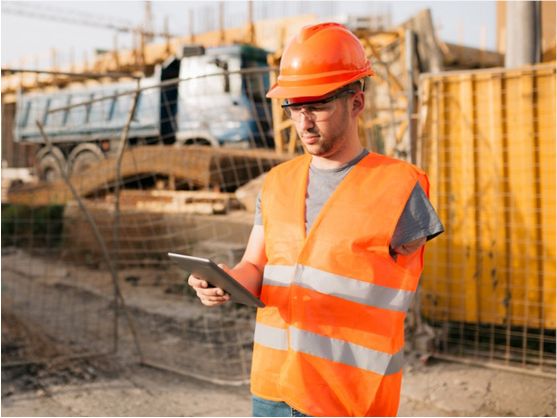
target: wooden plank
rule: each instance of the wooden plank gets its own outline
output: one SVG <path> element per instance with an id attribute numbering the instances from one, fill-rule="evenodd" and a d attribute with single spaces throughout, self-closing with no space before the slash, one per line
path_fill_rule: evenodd
<path id="1" fill-rule="evenodd" d="M 417 144 L 417 149 L 416 160 L 420 165 L 424 160 L 423 158 L 429 151 L 430 144 L 423 141 L 429 134 L 429 128 L 431 124 L 432 107 L 431 92 L 432 94 L 431 80 L 426 78 L 418 86 L 418 103 L 417 107 L 418 111 L 417 136 L 418 137 Z"/>
<path id="2" fill-rule="evenodd" d="M 539 201 L 538 197 L 539 183 L 537 157 L 539 151 L 538 144 L 538 135 L 534 111 L 535 105 L 534 78 L 536 73 L 530 72 L 522 75 L 520 82 L 522 100 L 519 103 L 518 111 L 522 117 L 523 146 L 527 146 L 525 161 L 531 164 L 527 176 L 530 181 L 529 187 L 531 191 L 527 194 L 528 198 L 523 202 L 524 218 L 527 228 L 527 239 L 526 244 L 529 248 L 526 254 L 527 282 L 525 308 L 525 325 L 540 328 L 540 290 L 539 275 L 540 271 L 538 262 L 541 255 L 541 226 L 539 216 Z"/>
<path id="3" fill-rule="evenodd" d="M 448 54 L 445 55 L 445 63 L 447 66 L 454 65 L 460 68 L 502 67 L 504 63 L 504 54 L 496 52 L 479 49 L 456 44 L 446 43 Z"/>
<path id="4" fill-rule="evenodd" d="M 408 119 L 404 119 L 400 124 L 398 128 L 396 133 L 395 140 L 396 145 L 398 145 L 402 142 L 404 135 L 406 132 L 408 128 L 409 123 Z"/>
<path id="5" fill-rule="evenodd" d="M 129 190 L 123 189 L 120 195 L 120 208 L 126 210 L 135 209 L 148 212 L 181 213 L 216 214 L 222 214 L 227 212 L 234 195 L 230 193 L 224 193 L 204 191 L 180 191 L 158 190 Z M 113 207 L 115 200 L 114 195 L 107 195 L 104 200 L 108 207 Z"/>
<path id="6" fill-rule="evenodd" d="M 530 72 L 526 72 L 519 76 L 509 76 L 506 81 L 505 109 L 507 122 L 508 150 L 507 149 L 509 172 L 508 184 L 509 196 L 509 233 L 511 258 L 510 263 L 510 323 L 527 327 L 532 319 L 535 309 L 529 300 L 537 294 L 537 284 L 532 281 L 537 280 L 535 230 L 536 226 L 535 205 L 536 200 L 535 195 L 534 160 L 535 151 L 533 142 L 532 83 Z"/>
<path id="7" fill-rule="evenodd" d="M 468 70 L 450 70 L 434 74 L 422 74 L 421 78 L 428 78 L 432 80 L 437 80 L 454 79 L 462 75 L 469 75 L 473 74 L 475 77 L 479 77 L 483 76 L 490 77 L 496 74 L 506 77 L 518 77 L 525 72 L 533 71 L 546 73 L 545 72 L 553 72 L 555 68 L 555 63 L 547 63 L 541 64 L 523 66 L 517 69 L 513 68 L 509 69 L 505 68 L 492 68 Z"/>
<path id="8" fill-rule="evenodd" d="M 455 98 L 459 101 L 453 105 L 460 107 L 454 111 L 459 114 L 459 122 L 460 128 L 451 144 L 453 151 L 452 161 L 454 161 L 452 182 L 453 186 L 452 195 L 456 197 L 452 203 L 455 213 L 456 226 L 453 232 L 456 246 L 461 248 L 454 253 L 454 263 L 460 270 L 459 274 L 453 276 L 453 290 L 455 299 L 459 299 L 460 294 L 464 296 L 464 302 L 460 307 L 463 311 L 458 315 L 467 322 L 478 322 L 478 279 L 477 258 L 478 206 L 476 190 L 477 162 L 476 144 L 477 138 L 475 126 L 474 97 L 473 93 L 474 85 L 474 76 L 460 77 L 458 89 L 459 93 Z M 465 292 L 460 293 L 460 289 Z"/>
<path id="9" fill-rule="evenodd" d="M 360 40 L 365 48 L 367 48 L 367 55 L 373 57 L 380 62 L 384 62 L 380 54 L 380 50 L 372 41 L 372 37 L 367 37 Z M 402 82 L 395 76 L 387 65 L 382 65 L 386 73 L 386 81 L 390 82 L 393 87 L 394 85 L 394 91 L 399 92 L 405 92 Z M 403 45 L 403 40 L 399 40 L 400 44 Z M 402 51 L 399 55 L 403 56 Z M 379 72 L 378 74 L 380 77 L 381 75 Z M 397 39 L 399 36 L 397 34 Z"/>
<path id="10" fill-rule="evenodd" d="M 449 112 L 450 102 L 448 95 L 448 85 L 447 80 L 436 83 L 438 87 L 436 92 L 439 103 L 439 108 L 437 114 L 438 135 L 437 142 L 439 147 L 438 156 L 439 165 L 438 188 L 441 199 L 439 200 L 440 216 L 445 227 L 445 232 L 441 238 L 446 240 L 443 247 L 444 253 L 439 255 L 444 264 L 443 275 L 439 277 L 441 282 L 439 287 L 441 299 L 440 304 L 444 309 L 443 316 L 445 320 L 454 320 L 451 302 L 451 284 L 452 262 L 451 255 L 453 251 L 453 240 L 446 237 L 451 237 L 451 233 L 453 226 L 451 202 L 452 203 L 450 183 L 451 175 L 450 157 L 451 153 L 451 144 L 449 140 L 450 125 L 447 120 L 447 113 Z"/>
<path id="11" fill-rule="evenodd" d="M 430 200 L 442 221 L 447 228 L 448 208 L 446 201 L 446 180 L 444 173 L 446 165 L 444 148 L 446 147 L 446 142 L 441 140 L 444 132 L 443 117 L 445 106 L 443 91 L 443 82 L 439 80 L 432 82 L 428 80 L 419 89 L 424 93 L 419 96 L 421 100 L 425 98 L 429 101 L 428 108 L 430 117 L 424 125 L 420 138 L 423 150 L 422 155 L 422 167 L 428 175 L 430 182 Z M 420 298 L 423 316 L 439 321 L 445 321 L 449 319 L 448 280 L 448 274 L 447 269 L 449 264 L 447 259 L 449 242 L 446 233 L 427 244 L 425 254 L 424 271 L 422 277 L 421 294 Z"/>
<path id="12" fill-rule="evenodd" d="M 506 176 L 504 164 L 503 135 L 503 126 L 504 122 L 502 104 L 503 90 L 501 76 L 496 74 L 489 78 L 484 78 L 478 82 L 475 92 L 476 96 L 476 114 L 475 121 L 478 131 L 477 158 L 477 192 L 478 201 L 477 212 L 479 216 L 478 231 L 479 244 L 478 249 L 479 279 L 479 321 L 484 324 L 497 324 L 502 325 L 507 315 L 505 296 L 508 280 L 508 267 L 506 262 L 508 258 L 506 254 L 505 203 L 504 180 Z"/>
<path id="13" fill-rule="evenodd" d="M 551 71 L 546 70 L 537 72 L 535 89 L 536 93 L 535 116 L 537 123 L 537 140 L 538 158 L 537 162 L 539 183 L 538 198 L 539 220 L 541 236 L 539 237 L 541 244 L 539 248 L 540 265 L 539 281 L 541 309 L 541 326 L 546 329 L 555 329 L 556 307 L 556 171 L 556 127 L 555 123 L 556 105 L 555 94 L 556 96 L 555 68 Z"/>

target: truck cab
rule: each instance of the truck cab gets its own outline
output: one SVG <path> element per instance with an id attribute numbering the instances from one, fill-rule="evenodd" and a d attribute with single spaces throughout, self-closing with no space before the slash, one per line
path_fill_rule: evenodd
<path id="1" fill-rule="evenodd" d="M 267 65 L 267 51 L 247 45 L 232 45 L 230 46 L 209 48 L 193 56 L 185 56 L 180 59 L 178 94 L 178 103 L 176 111 L 176 144 L 200 143 L 215 146 L 238 148 L 274 147 L 271 130 L 271 110 L 270 101 L 265 98 L 265 93 L 269 87 L 269 75 Z"/>

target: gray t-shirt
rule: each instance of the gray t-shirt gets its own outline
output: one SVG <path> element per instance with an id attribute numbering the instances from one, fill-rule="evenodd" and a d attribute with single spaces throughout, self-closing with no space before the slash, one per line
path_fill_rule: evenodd
<path id="1" fill-rule="evenodd" d="M 424 237 L 431 239 L 443 232 L 444 228 L 434 209 L 421 186 L 417 183 L 412 192 L 395 229 L 391 242 L 391 248 L 395 248 L 405 243 Z M 306 197 L 306 232 L 308 232 L 323 206 L 329 197 L 344 178 L 357 163 L 370 152 L 364 149 L 358 156 L 343 166 L 335 169 L 319 169 L 310 164 Z M 261 204 L 261 194 L 258 194 L 254 225 L 262 225 Z"/>

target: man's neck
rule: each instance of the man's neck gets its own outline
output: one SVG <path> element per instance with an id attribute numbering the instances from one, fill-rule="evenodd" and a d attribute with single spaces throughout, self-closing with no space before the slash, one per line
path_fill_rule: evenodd
<path id="1" fill-rule="evenodd" d="M 312 166 L 319 169 L 333 169 L 338 168 L 353 160 L 355 158 L 362 152 L 363 148 L 359 142 L 353 144 L 353 146 L 347 147 L 336 153 L 334 155 L 321 157 L 319 156 L 312 156 Z"/>

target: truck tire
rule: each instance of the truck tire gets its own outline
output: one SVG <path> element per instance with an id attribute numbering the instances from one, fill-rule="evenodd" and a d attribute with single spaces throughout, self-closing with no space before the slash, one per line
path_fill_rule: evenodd
<path id="1" fill-rule="evenodd" d="M 187 140 L 184 143 L 185 146 L 212 146 L 212 144 L 208 139 L 204 138 L 191 138 Z"/>
<path id="2" fill-rule="evenodd" d="M 37 174 L 40 180 L 48 182 L 52 182 L 62 178 L 62 168 L 59 166 L 65 167 L 66 163 L 65 158 L 61 150 L 57 147 L 53 147 L 50 151 L 46 148 L 42 148 L 37 154 L 36 159 L 36 168 Z"/>
<path id="3" fill-rule="evenodd" d="M 68 158 L 68 166 L 70 175 L 80 174 L 89 168 L 105 158 L 103 153 L 99 147 L 94 144 L 84 144 L 75 148 L 70 154 Z"/>

